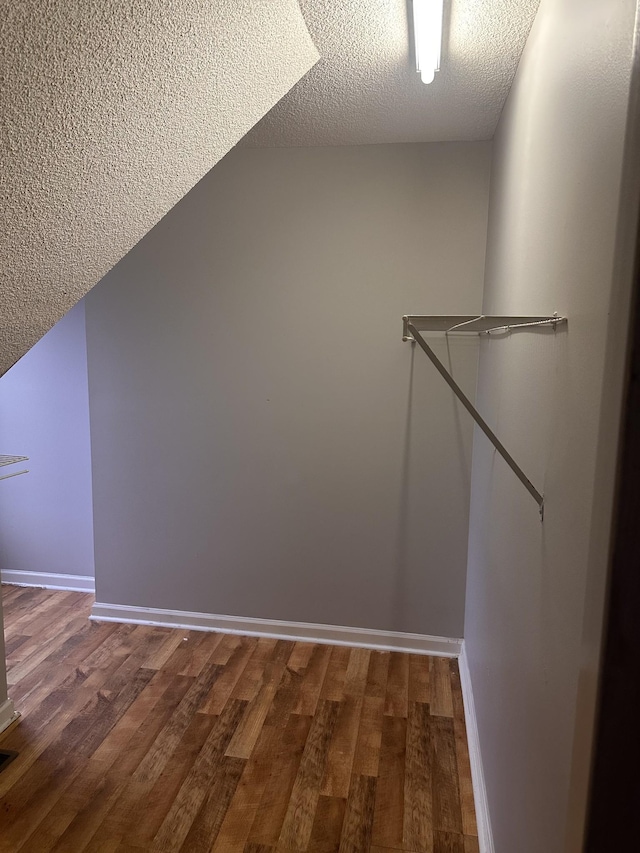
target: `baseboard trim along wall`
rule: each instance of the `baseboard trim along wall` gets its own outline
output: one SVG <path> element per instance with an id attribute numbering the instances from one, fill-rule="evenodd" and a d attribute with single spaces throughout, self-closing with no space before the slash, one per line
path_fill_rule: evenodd
<path id="1" fill-rule="evenodd" d="M 8 570 L 1 570 L 0 575 L 1 582 L 20 586 L 44 588 L 49 589 L 95 593 L 95 582 L 94 577 L 54 573 L 44 573 Z"/>
<path id="2" fill-rule="evenodd" d="M 96 602 L 93 606 L 90 618 L 95 621 L 109 621 L 220 632 L 350 646 L 358 646 L 381 650 L 398 651 L 452 657 L 458 657 L 462 644 L 461 640 L 434 636 L 359 628 L 210 614 L 110 604 Z"/>
<path id="3" fill-rule="evenodd" d="M 484 776 L 476 714 L 470 673 L 464 640 L 458 660 L 459 666 L 461 687 L 463 696 L 468 745 L 469 749 L 479 842 L 480 853 L 495 853 Z"/>
<path id="4" fill-rule="evenodd" d="M 2 732 L 18 719 L 20 715 L 15 710 L 13 703 L 11 699 L 6 699 L 0 706 L 0 733 Z"/>

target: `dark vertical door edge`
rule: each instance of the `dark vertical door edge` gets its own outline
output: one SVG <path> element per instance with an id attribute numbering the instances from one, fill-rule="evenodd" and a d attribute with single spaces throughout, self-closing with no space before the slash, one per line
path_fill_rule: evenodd
<path id="1" fill-rule="evenodd" d="M 603 654 L 600 678 L 600 692 L 585 846 L 586 853 L 608 853 L 638 849 L 637 817 L 640 810 L 640 297 L 640 231 L 637 236 L 629 346 L 630 350 L 621 433 L 621 445 L 612 536 L 612 552 Z"/>

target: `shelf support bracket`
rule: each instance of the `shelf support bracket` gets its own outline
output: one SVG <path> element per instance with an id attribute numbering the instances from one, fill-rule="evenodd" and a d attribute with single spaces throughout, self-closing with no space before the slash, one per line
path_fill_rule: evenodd
<path id="1" fill-rule="evenodd" d="M 543 520 L 544 504 L 544 497 L 533 485 L 465 394 L 412 323 L 406 318 L 405 325 L 405 339 L 412 340 L 421 348 L 474 420 L 538 504 L 541 520 Z"/>

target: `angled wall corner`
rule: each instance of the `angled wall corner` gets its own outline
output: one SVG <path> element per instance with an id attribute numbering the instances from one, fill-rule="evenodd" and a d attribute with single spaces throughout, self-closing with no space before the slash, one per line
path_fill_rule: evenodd
<path id="1" fill-rule="evenodd" d="M 0 263 L 4 272 L 0 296 L 0 376 L 12 365 L 163 217 L 319 59 L 303 20 L 297 0 L 150 0 L 121 4 L 102 0 L 89 4 L 74 0 L 63 3 L 30 1 L 5 7 L 0 38 L 3 101 L 0 122 L 3 221 L 0 230 Z"/>

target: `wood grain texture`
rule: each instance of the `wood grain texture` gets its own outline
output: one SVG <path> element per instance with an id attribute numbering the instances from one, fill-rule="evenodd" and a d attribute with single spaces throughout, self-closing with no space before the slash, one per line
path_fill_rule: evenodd
<path id="1" fill-rule="evenodd" d="M 353 773 L 359 775 L 365 775 L 377 777 L 379 766 L 383 719 L 384 699 L 371 696 L 364 696 L 355 753 L 353 763 Z"/>
<path id="2" fill-rule="evenodd" d="M 456 661 L 401 653 L 147 626 L 88 623 L 91 595 L 3 587 L 11 695 L 23 715 L 20 724 L 0 735 L 2 747 L 19 751 L 19 756 L 0 776 L 0 853 L 274 853 L 479 853 L 462 700 Z"/>
<path id="3" fill-rule="evenodd" d="M 339 853 L 368 853 L 373 826 L 373 819 L 376 789 L 376 779 L 369 776 L 359 776 L 353 775 L 348 796 L 340 841 Z"/>
<path id="4" fill-rule="evenodd" d="M 460 801 L 455 748 L 455 738 L 452 719 L 440 717 L 431 717 L 432 736 L 431 741 L 432 771 L 433 820 L 434 829 L 462 834 L 462 814 Z"/>
<path id="5" fill-rule="evenodd" d="M 464 838 L 462 835 L 450 832 L 436 831 L 434 834 L 434 853 L 465 853 L 464 842 Z"/>
<path id="6" fill-rule="evenodd" d="M 294 783 L 297 777 L 300 764 L 313 718 L 306 716 L 290 715 L 282 735 L 281 745 L 274 757 L 271 773 L 250 831 L 248 841 L 256 844 L 276 846 L 288 807 Z"/>
<path id="7" fill-rule="evenodd" d="M 451 680 L 450 661 L 446 658 L 430 658 L 430 684 L 431 696 L 430 700 L 431 714 L 437 716 L 453 717 L 453 705 L 450 678 Z"/>
<path id="8" fill-rule="evenodd" d="M 464 853 L 480 853 L 479 841 L 477 836 L 469 835 L 464 835 Z"/>
<path id="9" fill-rule="evenodd" d="M 383 721 L 380 760 L 377 781 L 372 840 L 375 845 L 402 848 L 403 840 L 406 737 L 407 724 L 405 718 L 383 715 Z"/>
<path id="10" fill-rule="evenodd" d="M 409 662 L 409 655 L 397 652 L 391 652 L 390 656 L 387 683 L 385 708 L 384 713 L 389 716 L 406 718 L 408 713 Z"/>
<path id="11" fill-rule="evenodd" d="M 471 768 L 466 730 L 463 699 L 458 664 L 456 660 L 450 661 L 452 699 L 454 715 L 454 725 L 455 745 L 462 817 L 463 832 L 468 836 L 477 837 L 478 833 L 475 810 Z"/>
<path id="12" fill-rule="evenodd" d="M 411 702 L 408 716 L 406 742 L 403 838 L 403 844 L 407 849 L 424 851 L 430 853 L 433 849 L 431 741 L 431 720 L 429 714 L 429 706 L 423 703 Z"/>
<path id="13" fill-rule="evenodd" d="M 310 839 L 316 809 L 320 792 L 320 786 L 324 775 L 328 752 L 339 709 L 338 703 L 323 699 L 313 720 L 307 739 L 297 775 L 294 783 L 279 839 L 279 844 L 283 847 L 306 850 Z"/>

